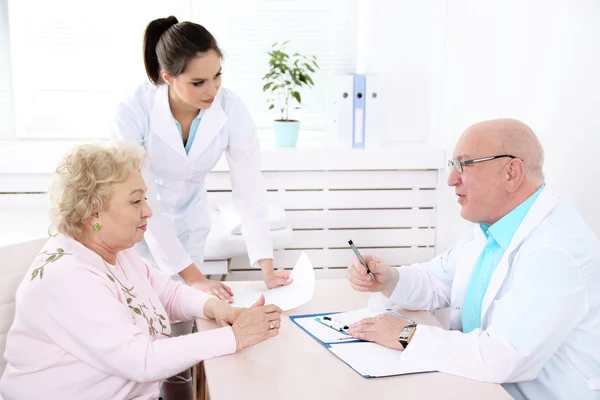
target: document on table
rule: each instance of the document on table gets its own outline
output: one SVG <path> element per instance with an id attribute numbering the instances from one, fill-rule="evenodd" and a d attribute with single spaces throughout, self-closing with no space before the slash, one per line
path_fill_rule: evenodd
<path id="1" fill-rule="evenodd" d="M 261 295 L 265 295 L 265 304 L 275 304 L 285 311 L 298 307 L 311 300 L 314 293 L 315 285 L 315 275 L 313 266 L 307 255 L 303 252 L 292 271 L 290 276 L 293 280 L 290 285 L 277 288 L 260 291 L 261 290 L 234 290 L 234 302 L 231 304 L 235 307 L 250 307 L 259 299 Z"/>
<path id="2" fill-rule="evenodd" d="M 414 373 L 431 372 L 431 371 L 420 366 L 403 361 L 402 356 L 402 351 L 388 348 L 372 342 L 364 342 L 354 343 L 343 344 L 332 344 L 329 350 L 342 360 L 362 376 L 367 377 L 381 377 Z"/>
<path id="3" fill-rule="evenodd" d="M 420 366 L 402 361 L 402 351 L 387 348 L 375 343 L 360 341 L 317 322 L 315 318 L 327 316 L 345 325 L 350 325 L 363 319 L 377 316 L 386 311 L 372 311 L 367 308 L 342 313 L 314 314 L 291 316 L 292 321 L 312 337 L 318 341 L 350 367 L 364 377 L 380 377 L 413 373 L 430 372 Z"/>

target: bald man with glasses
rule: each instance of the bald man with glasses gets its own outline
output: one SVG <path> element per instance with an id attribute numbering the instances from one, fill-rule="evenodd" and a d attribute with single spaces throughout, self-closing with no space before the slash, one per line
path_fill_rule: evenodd
<path id="1" fill-rule="evenodd" d="M 474 225 L 464 239 L 429 262 L 392 269 L 384 260 L 373 255 L 363 255 L 373 276 L 356 258 L 348 268 L 349 280 L 356 291 L 375 292 L 382 308 L 396 306 L 413 310 L 433 310 L 451 307 L 450 331 L 426 325 L 417 325 L 388 313 L 356 323 L 348 330 L 352 336 L 403 351 L 402 358 L 430 369 L 483 381 L 501 383 L 515 399 L 600 399 L 600 242 L 576 211 L 546 186 L 543 171 L 544 156 L 542 146 L 533 131 L 522 122 L 510 118 L 478 123 L 468 128 L 460 137 L 449 165 L 448 185 L 455 188 L 463 218 Z"/>

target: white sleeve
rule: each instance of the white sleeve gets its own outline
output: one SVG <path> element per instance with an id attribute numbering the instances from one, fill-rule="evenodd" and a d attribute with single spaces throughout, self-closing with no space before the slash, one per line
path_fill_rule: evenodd
<path id="1" fill-rule="evenodd" d="M 490 324 L 485 330 L 476 329 L 466 334 L 459 331 L 445 331 L 439 328 L 419 325 L 411 342 L 403 354 L 403 359 L 438 371 L 482 381 L 502 383 L 524 381 L 535 379 L 544 365 L 589 311 L 585 280 L 579 268 L 569 256 L 560 250 L 552 248 L 543 248 L 534 252 L 520 256 L 510 290 L 494 303 L 494 312 L 490 317 Z"/>
<path id="2" fill-rule="evenodd" d="M 246 244 L 251 265 L 255 266 L 258 260 L 268 258 L 273 258 L 273 247 L 270 232 L 270 224 L 268 216 L 266 200 L 266 191 L 261 171 L 260 152 L 260 146 L 255 126 L 245 105 L 238 99 L 233 106 L 229 138 L 229 142 L 226 151 L 226 156 L 229 167 L 233 193 L 233 202 L 240 212 L 242 217 L 242 226 L 241 230 Z"/>
<path id="3" fill-rule="evenodd" d="M 191 258 L 176 235 L 172 221 L 163 212 L 158 199 L 151 162 L 148 158 L 142 174 L 147 187 L 147 201 L 154 215 L 148 221 L 148 228 L 145 234 L 145 240 L 159 269 L 170 275 L 175 275 L 193 263 Z M 121 102 L 118 106 L 110 127 L 111 137 L 117 140 L 125 140 L 137 144 L 145 151 L 145 143 L 148 132 L 148 115 L 140 105 L 131 105 L 126 102 Z"/>
<path id="4" fill-rule="evenodd" d="M 451 289 L 454 276 L 455 252 L 453 247 L 448 250 L 427 263 L 415 264 L 408 266 L 398 268 L 399 278 L 398 282 L 390 298 L 392 302 L 400 307 L 411 310 L 436 310 L 450 306 L 451 296 Z"/>

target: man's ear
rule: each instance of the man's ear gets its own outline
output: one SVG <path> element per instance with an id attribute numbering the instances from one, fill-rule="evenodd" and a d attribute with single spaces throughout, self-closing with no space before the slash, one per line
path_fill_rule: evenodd
<path id="1" fill-rule="evenodd" d="M 525 180 L 525 166 L 522 160 L 518 158 L 514 158 L 509 163 L 506 168 L 506 185 L 508 193 L 513 193 L 517 191 Z"/>

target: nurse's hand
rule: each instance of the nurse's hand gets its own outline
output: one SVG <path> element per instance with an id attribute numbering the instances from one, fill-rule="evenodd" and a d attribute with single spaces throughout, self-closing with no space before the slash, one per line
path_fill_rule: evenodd
<path id="1" fill-rule="evenodd" d="M 264 274 L 264 281 L 266 285 L 269 289 L 287 285 L 291 284 L 292 280 L 290 277 L 291 271 L 287 271 L 272 271 Z"/>
<path id="2" fill-rule="evenodd" d="M 273 264 L 273 259 L 268 258 L 258 260 L 258 263 L 263 273 L 264 281 L 267 287 L 270 289 L 288 285 L 292 283 L 292 279 L 290 277 L 291 271 L 275 271 Z"/>
<path id="3" fill-rule="evenodd" d="M 231 289 L 226 285 L 221 282 L 207 279 L 206 279 L 192 283 L 190 286 L 203 291 L 207 293 L 215 296 L 221 300 L 230 303 L 232 302 L 233 293 Z"/>

